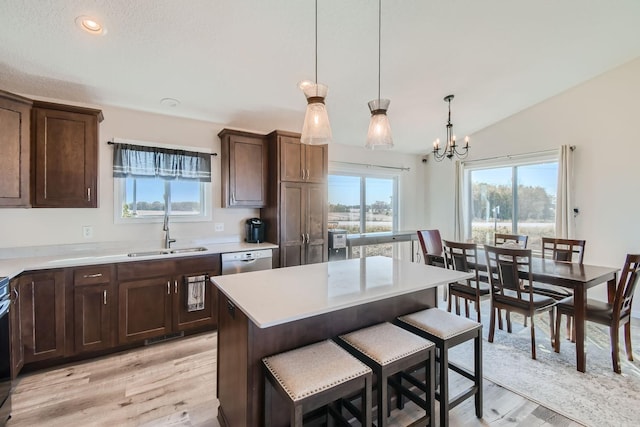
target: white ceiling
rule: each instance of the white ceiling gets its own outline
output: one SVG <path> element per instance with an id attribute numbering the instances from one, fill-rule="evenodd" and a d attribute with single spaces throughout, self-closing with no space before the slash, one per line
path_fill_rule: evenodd
<path id="1" fill-rule="evenodd" d="M 0 3 L 0 88 L 23 94 L 102 106 L 110 105 L 211 121 L 225 126 L 267 132 L 276 129 L 300 131 L 306 102 L 296 83 L 314 77 L 314 0 L 5 0 Z M 463 137 L 640 56 L 640 0 L 547 0 L 525 1 L 501 0 L 382 0 L 381 97 L 391 99 L 389 114 L 397 152 L 426 153 L 436 137 L 444 138 L 447 106 L 442 97 L 453 92 L 452 113 L 455 133 Z M 329 85 L 327 104 L 335 142 L 363 146 L 369 121 L 368 101 L 377 98 L 378 56 L 377 0 L 318 0 L 318 81 Z M 74 22 L 78 15 L 94 16 L 106 26 L 107 34 L 98 37 L 81 31 Z M 159 100 L 169 97 L 181 101 L 178 107 L 164 107 Z"/>

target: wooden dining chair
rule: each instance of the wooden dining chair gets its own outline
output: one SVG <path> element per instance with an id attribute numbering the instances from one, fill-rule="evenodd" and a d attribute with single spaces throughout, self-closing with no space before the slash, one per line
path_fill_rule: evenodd
<path id="1" fill-rule="evenodd" d="M 441 236 L 438 229 L 433 229 L 429 230 L 418 230 L 417 233 L 421 248 L 425 264 L 434 266 L 445 267 L 444 259 L 442 255 L 443 249 Z"/>
<path id="2" fill-rule="evenodd" d="M 560 262 L 576 263 L 582 265 L 583 263 L 586 240 L 569 239 L 546 237 L 542 237 L 542 259 L 551 259 Z M 561 300 L 572 296 L 573 294 L 571 290 L 567 288 L 534 282 L 533 287 L 533 292 L 541 295 L 548 296 L 557 300 Z M 566 326 L 567 334 L 567 338 L 575 343 L 575 332 L 572 326 L 572 317 L 568 317 Z"/>
<path id="3" fill-rule="evenodd" d="M 459 271 L 474 273 L 474 278 L 461 282 L 450 283 L 448 287 L 449 298 L 448 299 L 448 311 L 451 312 L 454 299 L 455 303 L 456 314 L 460 316 L 460 298 L 464 299 L 466 317 L 469 318 L 470 312 L 469 303 L 470 301 L 474 303 L 477 316 L 477 321 L 481 323 L 481 315 L 480 306 L 481 300 L 490 298 L 490 292 L 488 284 L 480 281 L 478 272 L 475 266 L 477 266 L 477 245 L 474 243 L 466 243 L 443 240 L 443 252 L 445 264 L 447 268 Z"/>
<path id="4" fill-rule="evenodd" d="M 554 306 L 556 301 L 552 298 L 536 294 L 532 292 L 531 249 L 515 249 L 486 245 L 484 246 L 491 293 L 491 316 L 488 342 L 493 342 L 494 338 L 496 313 L 503 308 L 508 313 L 513 312 L 521 314 L 526 318 L 531 318 L 530 326 L 531 332 L 532 358 L 536 360 L 535 327 L 534 319 L 536 314 L 548 312 L 550 319 L 550 330 L 551 343 L 553 347 L 554 333 Z M 511 323 L 509 315 L 507 321 L 507 330 L 511 332 Z M 522 286 L 522 282 L 529 284 L 526 288 Z"/>
<path id="5" fill-rule="evenodd" d="M 495 233 L 494 238 L 494 246 L 502 246 L 509 243 L 515 243 L 523 249 L 527 248 L 528 239 L 528 235 L 509 234 L 499 233 Z"/>
<path id="6" fill-rule="evenodd" d="M 624 325 L 625 329 L 625 342 L 628 361 L 633 361 L 631 337 L 631 317 L 633 297 L 640 275 L 640 255 L 628 254 L 625 261 L 616 290 L 613 302 L 610 303 L 588 298 L 586 302 L 586 320 L 610 327 L 610 333 L 613 370 L 617 373 L 621 373 L 619 354 L 619 328 Z M 554 351 L 560 352 L 559 327 L 562 315 L 573 316 L 574 312 L 574 298 L 570 297 L 557 302 L 557 313 Z"/>

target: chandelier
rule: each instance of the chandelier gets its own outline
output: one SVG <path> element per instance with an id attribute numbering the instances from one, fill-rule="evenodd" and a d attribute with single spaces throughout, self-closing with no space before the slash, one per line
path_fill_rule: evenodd
<path id="1" fill-rule="evenodd" d="M 454 95 L 447 95 L 443 100 L 448 103 L 448 120 L 446 126 L 446 134 L 447 132 L 445 147 L 441 150 L 439 138 L 434 141 L 433 155 L 436 161 L 442 161 L 445 157 L 449 159 L 455 157 L 462 159 L 466 158 L 468 154 L 469 144 L 469 137 L 465 136 L 465 144 L 461 149 L 456 143 L 456 137 L 453 133 L 453 125 L 451 122 L 451 101 L 454 97 Z"/>
<path id="2" fill-rule="evenodd" d="M 315 81 L 304 80 L 297 85 L 303 91 L 307 101 L 307 106 L 301 134 L 301 142 L 304 144 L 316 145 L 330 143 L 332 139 L 332 134 L 325 102 L 328 86 L 317 82 L 317 53 L 318 49 L 317 36 L 318 35 L 317 24 L 318 9 L 316 0 L 315 3 Z"/>

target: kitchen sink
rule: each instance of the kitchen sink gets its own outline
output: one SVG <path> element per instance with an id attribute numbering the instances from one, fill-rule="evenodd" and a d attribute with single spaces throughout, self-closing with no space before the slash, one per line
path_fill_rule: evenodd
<path id="1" fill-rule="evenodd" d="M 170 249 L 149 251 L 128 253 L 127 255 L 130 257 L 136 257 L 153 256 L 173 254 L 189 253 L 207 251 L 207 248 L 203 247 L 191 247 L 193 248 L 188 248 Z"/>
<path id="2" fill-rule="evenodd" d="M 170 253 L 175 254 L 197 252 L 207 251 L 207 248 L 203 247 L 192 247 L 194 248 L 189 248 L 173 249 L 169 251 Z"/>

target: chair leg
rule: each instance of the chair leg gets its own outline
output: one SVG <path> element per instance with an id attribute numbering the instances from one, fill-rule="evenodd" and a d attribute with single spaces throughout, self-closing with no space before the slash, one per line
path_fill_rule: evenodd
<path id="1" fill-rule="evenodd" d="M 549 311 L 550 324 L 550 340 L 551 348 L 555 348 L 555 332 L 554 313 L 554 309 L 553 309 Z"/>
<path id="2" fill-rule="evenodd" d="M 611 347 L 612 355 L 613 371 L 619 374 L 621 373 L 619 358 L 619 324 L 612 324 L 610 327 Z"/>
<path id="3" fill-rule="evenodd" d="M 476 297 L 475 302 L 475 306 L 477 317 L 477 322 L 480 323 L 481 323 L 481 312 L 480 301 L 479 297 Z"/>
<path id="4" fill-rule="evenodd" d="M 508 310 L 506 310 L 507 331 L 508 333 L 512 333 L 512 327 L 511 322 L 510 311 Z"/>
<path id="5" fill-rule="evenodd" d="M 531 331 L 531 337 L 532 355 L 532 359 L 536 360 L 536 351 L 535 334 L 535 330 L 533 314 L 531 316 L 531 323 L 530 327 Z"/>
<path id="6" fill-rule="evenodd" d="M 465 298 L 465 310 L 466 318 L 469 318 L 470 314 L 469 301 L 469 299 Z"/>
<path id="7" fill-rule="evenodd" d="M 502 310 L 498 309 L 498 326 L 500 330 L 503 330 L 503 320 L 501 315 L 501 311 Z"/>
<path id="8" fill-rule="evenodd" d="M 631 323 L 630 321 L 625 324 L 625 341 L 627 357 L 629 361 L 633 361 L 632 343 L 631 340 Z"/>
<path id="9" fill-rule="evenodd" d="M 456 315 L 460 315 L 460 297 L 456 295 L 455 300 Z"/>
<path id="10" fill-rule="evenodd" d="M 488 342 L 492 343 L 494 339 L 496 310 L 499 314 L 499 309 L 493 306 L 492 302 L 491 310 L 490 327 L 488 339 Z"/>
<path id="11" fill-rule="evenodd" d="M 449 427 L 449 404 L 448 381 L 449 362 L 448 357 L 448 348 L 442 347 L 440 352 L 439 371 L 440 375 L 439 394 L 440 422 L 440 427 Z"/>
<path id="12" fill-rule="evenodd" d="M 567 340 L 571 340 L 571 338 L 573 334 L 573 321 L 572 323 L 573 316 L 567 316 L 566 330 L 567 332 Z"/>
<path id="13" fill-rule="evenodd" d="M 452 308 L 452 300 L 453 298 L 451 294 L 451 290 L 448 286 L 448 294 L 449 294 L 448 298 L 445 298 L 445 300 L 449 300 L 447 302 L 447 311 L 450 312 L 451 312 Z"/>
<path id="14" fill-rule="evenodd" d="M 561 352 L 560 351 L 560 327 L 561 323 L 562 315 L 559 311 L 557 314 L 555 328 L 554 351 L 557 353 Z"/>

